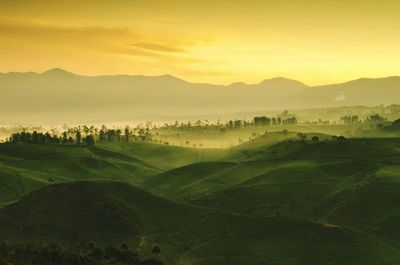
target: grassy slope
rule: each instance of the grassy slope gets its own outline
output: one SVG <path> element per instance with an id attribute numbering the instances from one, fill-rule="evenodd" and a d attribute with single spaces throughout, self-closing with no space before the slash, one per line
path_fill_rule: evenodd
<path id="1" fill-rule="evenodd" d="M 139 144 L 124 146 L 99 146 L 95 151 L 80 147 L 70 153 L 51 148 L 42 152 L 61 159 L 60 164 L 52 162 L 44 166 L 45 172 L 69 172 L 64 167 L 72 155 L 74 165 L 90 156 L 107 163 L 150 169 L 153 173 L 142 176 L 127 173 L 130 169 L 118 171 L 113 167 L 100 166 L 96 168 L 97 163 L 90 164 L 89 169 L 95 173 L 93 178 L 87 178 L 87 171 L 77 170 L 66 181 L 85 179 L 111 179 L 106 175 L 118 176 L 119 180 L 134 184 L 143 183 L 146 189 L 163 197 L 156 197 L 130 186 L 96 182 L 96 187 L 104 191 L 109 199 L 123 209 L 123 213 L 134 219 L 135 239 L 131 244 L 138 243 L 138 248 L 146 255 L 154 244 L 161 245 L 163 259 L 171 264 L 344 264 L 396 264 L 400 261 L 398 224 L 400 220 L 398 191 L 400 167 L 400 139 L 350 139 L 343 141 L 323 140 L 317 143 L 297 141 L 294 133 L 269 133 L 265 136 L 223 152 L 217 151 L 208 153 L 209 162 L 190 163 L 200 161 L 192 156 L 195 149 Z M 34 156 L 31 151 L 10 150 L 1 152 L 3 190 L 9 190 L 10 185 L 18 196 L 1 195 L 11 201 L 23 193 L 21 186 L 16 185 L 15 167 L 24 180 L 47 182 L 47 175 L 43 175 L 39 160 L 48 161 L 36 151 Z M 179 166 L 175 169 L 159 174 L 154 174 L 153 163 L 163 169 Z M 20 168 L 25 165 L 30 165 L 25 171 Z M 323 135 L 317 135 L 322 139 L 330 137 Z M 30 163 L 17 162 L 24 159 Z M 42 220 L 34 216 L 34 220 Z"/>
<path id="2" fill-rule="evenodd" d="M 379 261 L 389 265 L 400 257 L 399 251 L 374 238 L 354 230 L 338 226 L 331 226 L 299 219 L 280 216 L 270 217 L 243 216 L 217 212 L 213 210 L 169 201 L 123 183 L 106 181 L 91 181 L 51 185 L 34 192 L 13 205 L 8 206 L 0 211 L 0 238 L 24 241 L 56 241 L 66 244 L 76 244 L 82 241 L 94 241 L 99 245 L 113 244 L 118 245 L 122 242 L 126 242 L 137 247 L 143 255 L 147 255 L 155 244 L 159 244 L 162 251 L 161 258 L 168 264 L 195 264 L 199 265 L 242 264 L 352 264 L 359 261 L 363 264 L 375 264 Z"/>
<path id="3" fill-rule="evenodd" d="M 396 226 L 400 221 L 400 211 L 398 210 L 400 181 L 400 138 L 386 138 L 384 139 L 349 139 L 344 141 L 328 140 L 315 143 L 289 140 L 273 144 L 265 143 L 266 139 L 259 139 L 237 147 L 232 153 L 242 161 L 237 163 L 216 162 L 195 164 L 172 170 L 151 178 L 146 183 L 151 191 L 167 197 L 215 208 L 228 214 L 233 214 L 258 217 L 272 217 L 279 215 L 294 218 L 303 218 L 329 224 L 335 224 L 360 230 L 378 237 L 394 246 L 400 246 L 400 234 Z"/>
<path id="4" fill-rule="evenodd" d="M 18 199 L 24 194 L 48 184 L 84 180 L 96 180 L 100 179 L 117 180 L 123 181 L 134 184 L 141 183 L 145 179 L 160 173 L 159 169 L 135 157 L 103 149 L 99 147 L 69 146 L 45 145 L 1 144 L 0 144 L 0 190 L 3 191 L 0 196 L 0 201 L 3 205 Z"/>
<path id="5" fill-rule="evenodd" d="M 5 144 L 0 144 L 0 207 L 18 199 L 24 194 L 48 184 L 84 180 L 118 180 L 137 185 L 141 184 L 150 177 L 156 175 L 164 170 L 170 169 L 200 161 L 221 159 L 227 150 L 209 149 L 196 149 L 138 142 L 129 144 L 99 144 L 94 147 L 76 146 Z"/>
<path id="6" fill-rule="evenodd" d="M 100 148 L 123 154 L 140 158 L 142 160 L 163 170 L 169 170 L 196 162 L 217 160 L 223 158 L 227 154 L 227 150 L 221 149 L 204 148 L 200 149 L 175 146 L 171 146 L 159 144 L 152 144 L 144 142 L 135 142 L 127 145 L 107 144 L 99 145 Z"/>
<path id="7" fill-rule="evenodd" d="M 203 213 L 199 207 L 189 207 L 171 202 L 165 199 L 159 198 L 123 182 L 107 181 L 80 181 L 76 182 L 48 185 L 25 196 L 17 202 L 3 208 L 0 212 L 0 232 L 2 239 L 28 241 L 52 241 L 67 244 L 94 241 L 102 245 L 127 243 L 138 244 L 141 235 L 170 227 L 176 221 L 175 217 L 181 216 L 182 221 L 193 221 L 199 215 Z"/>

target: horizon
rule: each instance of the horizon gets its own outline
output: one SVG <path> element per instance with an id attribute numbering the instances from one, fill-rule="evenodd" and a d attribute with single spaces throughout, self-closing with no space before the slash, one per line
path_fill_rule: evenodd
<path id="1" fill-rule="evenodd" d="M 33 71 L 35 70 L 27 71 L 6 71 L 0 72 L 0 74 L 27 74 L 31 73 L 38 74 L 43 74 L 55 71 L 59 71 L 78 76 L 90 77 L 109 76 L 111 77 L 116 76 L 143 77 L 170 77 L 175 78 L 188 83 L 195 84 L 206 84 L 220 86 L 231 86 L 236 84 L 251 85 L 258 85 L 265 81 L 275 80 L 280 79 L 299 82 L 310 88 L 313 87 L 329 86 L 330 85 L 343 84 L 354 81 L 366 79 L 369 80 L 385 79 L 392 78 L 396 78 L 400 77 L 400 74 L 396 75 L 391 75 L 374 77 L 366 76 L 357 77 L 353 79 L 347 80 L 331 83 L 323 83 L 319 84 L 311 85 L 299 79 L 295 79 L 288 77 L 284 76 L 280 76 L 268 77 L 255 82 L 250 83 L 239 80 L 228 83 L 204 82 L 198 82 L 178 76 L 171 74 L 167 73 L 156 75 L 147 75 L 138 73 L 136 74 L 119 73 L 109 74 L 90 74 L 78 73 L 72 70 L 66 69 L 59 67 L 52 67 L 43 71 Z"/>

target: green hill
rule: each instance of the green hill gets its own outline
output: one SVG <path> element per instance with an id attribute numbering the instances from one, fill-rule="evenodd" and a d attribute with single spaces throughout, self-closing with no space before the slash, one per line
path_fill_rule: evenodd
<path id="1" fill-rule="evenodd" d="M 101 242 L 106 239 L 111 243 L 123 242 L 136 243 L 138 239 L 139 225 L 127 208 L 108 197 L 106 192 L 100 186 L 90 182 L 78 182 L 69 184 L 57 184 L 44 187 L 24 197 L 16 203 L 8 206 L 3 209 L 0 214 L 2 240 L 30 241 L 43 242 L 43 241 L 60 243 L 87 242 L 93 241 L 97 242 Z"/>
<path id="2" fill-rule="evenodd" d="M 46 145 L 4 144 L 0 144 L 0 190 L 4 191 L 0 196 L 0 203 L 6 204 L 20 198 L 23 194 L 48 184 L 86 180 L 118 180 L 134 184 L 141 183 L 145 178 L 156 175 L 161 171 L 157 168 L 133 156 L 104 149 L 100 147 L 73 146 L 63 145 Z"/>
<path id="3" fill-rule="evenodd" d="M 275 264 L 292 265 L 305 264 L 366 265 L 385 264 L 396 265 L 400 260 L 400 236 L 397 227 L 400 220 L 399 203 L 400 138 L 375 139 L 371 138 L 337 140 L 327 135 L 308 133 L 306 141 L 300 140 L 296 133 L 270 133 L 230 149 L 220 150 L 205 150 L 208 158 L 200 161 L 195 157 L 198 149 L 139 143 L 124 145 L 99 145 L 94 147 L 62 146 L 0 145 L 1 198 L 4 207 L 0 211 L 0 238 L 12 241 L 55 241 L 66 246 L 94 240 L 99 245 L 119 245 L 126 242 L 145 258 L 151 257 L 151 250 L 157 244 L 162 250 L 159 258 L 167 264 L 209 265 L 232 264 Z M 320 139 L 317 143 L 308 139 L 316 135 Z"/>
<path id="4" fill-rule="evenodd" d="M 204 208 L 176 203 L 157 197 L 126 184 L 118 182 L 101 182 L 80 182 L 50 185 L 33 192 L 16 203 L 3 208 L 0 212 L 0 238 L 11 241 L 34 242 L 55 242 L 65 245 L 93 241 L 98 245 L 119 245 L 125 241 L 145 256 L 150 256 L 150 250 L 156 244 L 160 246 L 162 253 L 159 257 L 167 264 L 195 264 L 199 265 L 228 264 L 358 264 L 379 264 L 377 263 L 391 264 L 400 258 L 398 250 L 389 246 L 376 238 L 355 230 L 339 226 L 323 224 L 285 216 L 260 217 L 226 214 Z"/>
<path id="5" fill-rule="evenodd" d="M 48 185 L 25 196 L 17 202 L 3 208 L 0 212 L 0 228 L 1 239 L 12 241 L 54 242 L 64 244 L 72 244 L 93 241 L 102 245 L 114 244 L 118 246 L 124 242 L 137 245 L 141 235 L 155 230 L 168 228 L 175 223 L 177 217 L 181 215 L 181 222 L 203 212 L 194 207 L 187 207 L 152 195 L 123 182 L 97 181 L 79 181 L 70 183 Z"/>
<path id="6" fill-rule="evenodd" d="M 99 145 L 100 148 L 112 151 L 116 153 L 123 154 L 136 157 L 162 170 L 169 170 L 202 161 L 209 161 L 218 160 L 224 158 L 228 152 L 228 150 L 222 149 L 203 148 L 199 149 L 176 146 L 172 146 L 161 144 L 157 144 L 142 142 L 136 142 L 128 144 L 109 144 Z"/>

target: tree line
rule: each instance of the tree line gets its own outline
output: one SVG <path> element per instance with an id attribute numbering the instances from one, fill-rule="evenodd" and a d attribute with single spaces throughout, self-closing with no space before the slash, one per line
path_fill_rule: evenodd
<path id="1" fill-rule="evenodd" d="M 293 117 L 284 118 L 278 117 L 274 117 L 270 118 L 265 116 L 261 116 L 257 117 L 254 117 L 253 120 L 253 124 L 257 126 L 261 126 L 280 125 L 296 125 L 298 121 L 297 122 L 297 118 L 293 116 Z"/>
<path id="2" fill-rule="evenodd" d="M 13 133 L 8 140 L 8 142 L 13 143 L 37 144 L 75 144 L 79 145 L 83 144 L 91 146 L 95 143 L 94 137 L 92 134 L 86 135 L 83 138 L 81 132 L 76 132 L 75 137 L 69 136 L 64 131 L 61 136 L 53 134 L 53 135 L 48 132 L 39 132 L 35 131 L 31 133 L 29 132 L 21 132 Z"/>
<path id="3" fill-rule="evenodd" d="M 108 129 L 104 124 L 100 129 L 93 126 L 81 126 L 70 128 L 60 134 L 53 131 L 52 133 L 48 132 L 41 132 L 37 131 L 29 132 L 24 131 L 20 132 L 12 133 L 7 142 L 12 143 L 39 144 L 45 144 L 82 145 L 93 146 L 96 142 L 103 143 L 115 143 L 135 141 L 150 141 L 152 138 L 150 128 L 137 128 L 137 130 L 133 131 L 126 127 L 122 133 L 122 129 Z"/>
<path id="4" fill-rule="evenodd" d="M 364 121 L 361 119 L 356 115 L 347 115 L 340 118 L 340 121 L 344 124 L 356 124 L 365 122 L 366 123 L 377 123 L 386 121 L 386 119 L 378 114 L 374 114 L 367 117 Z"/>

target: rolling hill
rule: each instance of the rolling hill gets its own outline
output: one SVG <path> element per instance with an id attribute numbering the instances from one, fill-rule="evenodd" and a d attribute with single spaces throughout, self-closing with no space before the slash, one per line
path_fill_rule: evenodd
<path id="1" fill-rule="evenodd" d="M 128 183 L 133 183 L 140 184 L 146 177 L 157 175 L 161 170 L 139 159 L 134 156 L 115 152 L 97 147 L 90 148 L 85 146 L 39 145 L 20 145 L 0 144 L 0 171 L 1 175 L 0 188 L 2 192 L 0 196 L 0 206 L 17 200 L 23 195 L 43 186 L 56 183 L 86 180 L 122 180 Z"/>
<path id="2" fill-rule="evenodd" d="M 45 185 L 85 180 L 117 180 L 140 186 L 147 179 L 164 171 L 197 162 L 199 158 L 197 149 L 140 142 L 126 144 L 99 144 L 94 147 L 65 145 L 5 144 L 0 144 L 0 206 L 18 200 L 21 196 Z M 226 150 L 214 149 L 203 149 L 201 158 L 212 160 L 221 159 L 226 154 Z"/>
<path id="3" fill-rule="evenodd" d="M 92 241 L 99 245 L 117 245 L 126 242 L 145 256 L 150 256 L 151 249 L 156 243 L 162 250 L 161 259 L 167 264 L 194 264 L 198 265 L 213 264 L 317 264 L 375 264 L 381 262 L 392 264 L 400 259 L 400 252 L 377 238 L 352 229 L 340 226 L 320 223 L 286 216 L 262 217 L 228 214 L 205 208 L 172 202 L 119 182 L 99 182 L 80 182 L 51 185 L 40 189 L 25 197 L 19 201 L 0 210 L 0 238 L 13 242 L 54 242 L 66 246 Z"/>
<path id="4" fill-rule="evenodd" d="M 162 251 L 159 257 L 165 264 L 211 265 L 230 264 L 259 264 L 294 265 L 303 264 L 368 265 L 383 264 L 396 265 L 400 260 L 400 235 L 397 228 L 400 217 L 399 206 L 400 138 L 368 138 L 337 140 L 325 134 L 307 133 L 307 139 L 317 135 L 321 141 L 299 140 L 295 132 L 275 132 L 266 134 L 228 150 L 208 151 L 208 161 L 198 162 L 193 154 L 197 149 L 140 143 L 125 145 L 101 144 L 94 147 L 43 145 L 0 145 L 0 172 L 3 206 L 0 210 L 0 240 L 24 242 L 55 242 L 67 246 L 93 241 L 99 246 L 127 244 L 145 258 L 151 257 L 151 249 L 157 244 Z"/>

